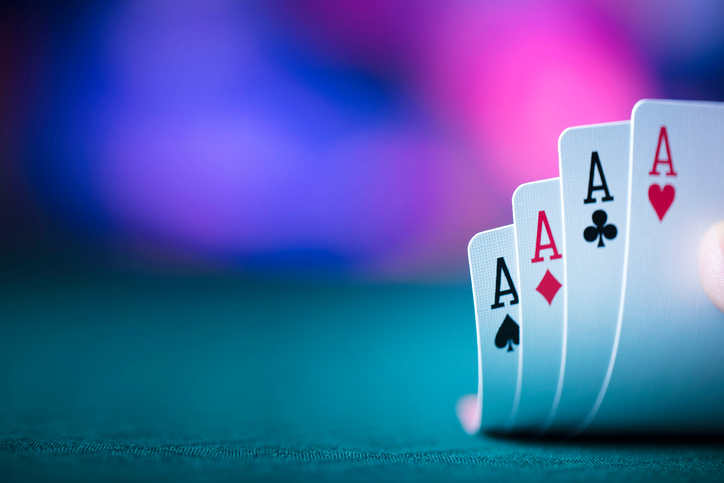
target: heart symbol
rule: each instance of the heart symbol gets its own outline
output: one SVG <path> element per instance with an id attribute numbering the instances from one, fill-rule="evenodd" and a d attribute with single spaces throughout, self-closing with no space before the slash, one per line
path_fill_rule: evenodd
<path id="1" fill-rule="evenodd" d="M 652 184 L 648 191 L 648 197 L 661 222 L 674 200 L 675 194 L 675 188 L 671 185 L 666 185 L 662 188 L 657 184 Z"/>

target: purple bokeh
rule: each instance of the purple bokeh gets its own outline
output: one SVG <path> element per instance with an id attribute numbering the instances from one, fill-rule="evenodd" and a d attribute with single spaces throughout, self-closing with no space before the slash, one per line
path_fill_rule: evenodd
<path id="1" fill-rule="evenodd" d="M 42 204 L 93 242 L 141 259 L 173 266 L 209 267 L 222 270 L 327 273 L 377 279 L 463 279 L 467 277 L 465 246 L 474 233 L 511 221 L 510 196 L 519 183 L 557 176 L 557 137 L 564 128 L 574 125 L 627 119 L 637 99 L 696 92 L 696 85 L 675 78 L 696 68 L 717 72 L 724 36 L 716 26 L 724 11 L 716 3 L 698 0 L 685 13 L 673 2 L 552 2 L 382 1 L 303 0 L 271 2 L 122 2 L 77 15 L 56 50 L 44 90 L 49 102 L 28 138 L 34 152 L 28 170 Z"/>

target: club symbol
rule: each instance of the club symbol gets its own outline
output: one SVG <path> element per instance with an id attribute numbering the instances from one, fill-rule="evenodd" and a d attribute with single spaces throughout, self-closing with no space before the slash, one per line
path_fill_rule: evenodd
<path id="1" fill-rule="evenodd" d="M 605 211 L 601 210 L 597 210 L 592 215 L 592 220 L 595 226 L 590 226 L 585 229 L 583 235 L 586 241 L 593 242 L 597 239 L 599 239 L 598 247 L 604 247 L 604 237 L 609 240 L 613 240 L 617 235 L 617 229 L 615 225 L 611 224 L 606 225 L 607 215 Z"/>
<path id="2" fill-rule="evenodd" d="M 501 349 L 508 346 L 508 351 L 513 351 L 512 344 L 519 345 L 519 325 L 507 314 L 497 333 L 494 341 L 496 346 Z"/>

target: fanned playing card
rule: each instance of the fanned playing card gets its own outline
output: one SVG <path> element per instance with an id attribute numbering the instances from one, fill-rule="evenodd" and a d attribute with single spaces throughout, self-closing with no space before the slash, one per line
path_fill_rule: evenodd
<path id="1" fill-rule="evenodd" d="M 715 103 L 668 101 L 641 101 L 634 108 L 632 119 L 632 144 L 629 186 L 629 200 L 623 292 L 618 324 L 618 342 L 612 354 L 610 378 L 601 393 L 597 409 L 589 427 L 590 431 L 724 431 L 724 315 L 709 301 L 700 284 L 697 266 L 698 248 L 706 229 L 724 218 L 724 105 Z"/>
<path id="2" fill-rule="evenodd" d="M 566 368 L 561 398 L 552 430 L 574 434 L 591 412 L 605 380 L 615 339 L 623 275 L 630 144 L 630 121 L 568 128 L 559 138 L 559 155 L 564 234 L 563 243 L 565 254 L 566 284 L 560 289 L 566 293 Z"/>
<path id="3" fill-rule="evenodd" d="M 480 429 L 491 433 L 504 434 L 509 430 L 514 420 L 519 392 L 519 380 L 520 338 L 518 321 L 520 317 L 520 300 L 517 288 L 517 259 L 515 251 L 514 230 L 512 224 L 477 234 L 469 243 L 468 252 L 472 281 L 478 339 L 479 381 L 478 386 L 477 405 L 472 421 L 463 422 L 468 432 L 476 432 Z"/>
<path id="4" fill-rule="evenodd" d="M 522 185 L 513 194 L 513 211 L 519 276 L 521 347 L 522 358 L 520 368 L 522 376 L 520 400 L 514 426 L 516 432 L 544 432 L 552 422 L 560 394 L 563 377 L 565 347 L 563 318 L 565 303 L 565 291 L 560 290 L 566 284 L 563 256 L 560 180 L 556 178 Z"/>

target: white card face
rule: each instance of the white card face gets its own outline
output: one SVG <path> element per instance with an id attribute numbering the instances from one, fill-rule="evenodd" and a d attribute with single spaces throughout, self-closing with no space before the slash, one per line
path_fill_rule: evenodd
<path id="1" fill-rule="evenodd" d="M 559 152 L 564 233 L 563 244 L 565 253 L 566 283 L 561 290 L 567 294 L 565 378 L 556 417 L 551 429 L 558 432 L 576 433 L 593 408 L 605 380 L 615 339 L 623 274 L 630 146 L 630 121 L 570 128 L 564 131 L 559 140 Z"/>
<path id="2" fill-rule="evenodd" d="M 513 211 L 519 272 L 519 290 L 521 310 L 521 394 L 514 428 L 514 432 L 544 432 L 553 420 L 560 393 L 563 378 L 564 330 L 563 319 L 565 303 L 565 291 L 560 290 L 565 283 L 560 184 L 558 178 L 521 185 L 513 194 Z"/>
<path id="3" fill-rule="evenodd" d="M 520 306 L 517 279 L 517 257 L 515 252 L 514 229 L 512 225 L 477 234 L 469 243 L 468 250 L 474 299 L 478 339 L 479 374 L 478 397 L 478 415 L 482 414 L 480 429 L 490 433 L 504 434 L 508 432 L 514 419 L 519 393 L 520 336 L 519 332 Z"/>
<path id="4" fill-rule="evenodd" d="M 589 427 L 590 431 L 654 431 L 663 427 L 669 431 L 711 431 L 724 429 L 724 412 L 720 409 L 724 398 L 724 317 L 707 298 L 699 282 L 697 263 L 698 247 L 706 230 L 724 217 L 724 105 L 712 103 L 657 101 L 642 101 L 633 109 L 632 144 L 630 169 L 628 231 L 625 260 L 625 271 L 618 343 L 612 355 L 612 372 L 600 406 Z"/>

